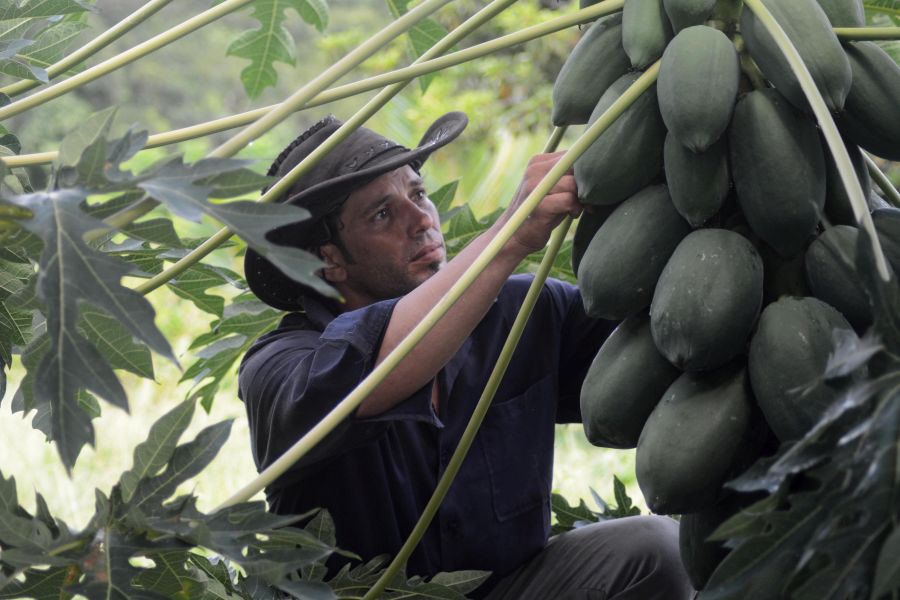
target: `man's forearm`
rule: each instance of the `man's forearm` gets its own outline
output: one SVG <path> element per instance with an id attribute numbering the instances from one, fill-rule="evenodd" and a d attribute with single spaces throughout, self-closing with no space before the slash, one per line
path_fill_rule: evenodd
<path id="1" fill-rule="evenodd" d="M 413 356 L 402 362 L 386 380 L 361 404 L 357 414 L 361 416 L 371 416 L 384 412 L 412 394 L 433 378 L 458 350 L 487 312 L 503 285 L 519 263 L 528 253 L 526 249 L 515 244 L 508 244 L 446 314 L 418 345 Z M 377 358 L 379 364 L 440 300 L 497 234 L 499 223 L 474 240 L 447 265 L 399 301 L 388 324 Z"/>

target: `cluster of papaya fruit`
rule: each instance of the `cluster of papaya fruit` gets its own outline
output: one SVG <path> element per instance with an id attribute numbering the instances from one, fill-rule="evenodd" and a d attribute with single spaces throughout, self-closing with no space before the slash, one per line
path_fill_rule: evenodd
<path id="1" fill-rule="evenodd" d="M 682 554 L 696 587 L 702 588 L 723 550 L 703 541 L 715 527 L 739 508 L 722 485 L 780 442 L 801 438 L 817 421 L 838 393 L 821 380 L 828 359 L 842 336 L 858 336 L 872 323 L 871 308 L 855 272 L 857 223 L 834 162 L 812 116 L 809 103 L 775 41 L 741 0 L 625 0 L 623 12 L 591 24 L 565 63 L 554 85 L 554 125 L 591 124 L 611 106 L 648 66 L 660 59 L 658 81 L 623 113 L 574 164 L 579 193 L 588 209 L 579 221 L 574 240 L 573 263 L 586 309 L 591 316 L 622 321 L 597 354 L 582 388 L 581 402 L 586 435 L 595 446 L 636 449 L 637 479 L 649 507 L 656 513 L 682 514 Z M 900 89 L 900 68 L 878 45 L 868 42 L 840 43 L 832 28 L 865 25 L 862 0 L 763 0 L 799 52 L 838 123 L 890 263 L 900 273 L 900 210 L 891 208 L 872 191 L 862 148 L 888 160 L 900 160 L 900 119 L 895 118 Z"/>

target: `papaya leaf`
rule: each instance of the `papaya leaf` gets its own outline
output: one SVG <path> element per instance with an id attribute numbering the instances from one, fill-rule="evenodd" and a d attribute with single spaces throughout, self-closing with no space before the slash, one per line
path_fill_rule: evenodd
<path id="1" fill-rule="evenodd" d="M 205 213 L 225 224 L 257 251 L 290 277 L 313 288 L 329 297 L 335 297 L 337 292 L 315 274 L 323 265 L 318 258 L 305 251 L 272 243 L 266 237 L 269 231 L 279 226 L 308 218 L 309 214 L 305 209 L 286 204 L 265 204 L 240 200 L 223 203 L 212 203 L 207 200 L 210 188 L 197 183 L 205 178 L 241 168 L 244 162 L 230 159 L 205 159 L 189 166 L 182 164 L 180 159 L 173 159 L 156 168 L 153 175 L 142 181 L 137 185 L 155 199 L 166 204 L 174 213 L 184 218 L 197 220 Z"/>
<path id="2" fill-rule="evenodd" d="M 0 361 L 8 365 L 12 363 L 12 354 L 14 347 L 27 345 L 30 336 L 30 328 L 33 316 L 32 312 L 20 310 L 10 309 L 4 301 L 0 300 Z"/>
<path id="3" fill-rule="evenodd" d="M 261 24 L 259 28 L 246 31 L 229 45 L 226 54 L 249 60 L 250 64 L 241 71 L 241 79 L 246 92 L 250 98 L 256 98 L 265 87 L 273 86 L 277 81 L 277 73 L 274 67 L 275 61 L 291 65 L 295 64 L 295 44 L 292 36 L 284 24 L 288 8 L 294 9 L 304 21 L 322 32 L 328 24 L 328 9 L 324 0 L 258 0 L 253 4 L 254 10 L 251 16 Z"/>
<path id="4" fill-rule="evenodd" d="M 66 584 L 71 582 L 72 572 L 69 567 L 59 567 L 46 570 L 28 570 L 23 581 L 12 579 L 7 580 L 5 584 L 0 583 L 0 600 L 17 600 L 23 598 L 32 598 L 36 600 L 61 600 L 62 596 L 61 591 Z"/>
<path id="5" fill-rule="evenodd" d="M 476 589 L 487 580 L 491 573 L 487 571 L 469 570 L 470 571 L 444 572 L 436 574 L 430 581 L 431 583 L 443 586 L 463 594 L 468 594 Z"/>
<path id="6" fill-rule="evenodd" d="M 140 481 L 129 504 L 130 508 L 146 512 L 153 509 L 171 496 L 180 484 L 201 472 L 215 457 L 230 433 L 232 421 L 228 420 L 205 428 L 191 442 L 177 446 L 164 471 L 160 474 Z"/>
<path id="7" fill-rule="evenodd" d="M 116 107 L 109 107 L 86 118 L 75 128 L 66 135 L 61 144 L 56 162 L 57 167 L 73 167 L 77 165 L 86 149 L 99 140 L 106 138 L 116 113 Z"/>
<path id="8" fill-rule="evenodd" d="M 34 44 L 35 40 L 23 39 L 12 39 L 14 40 L 0 41 L 0 60 L 8 60 L 13 58 L 22 50 L 27 47 Z"/>
<path id="9" fill-rule="evenodd" d="M 44 83 L 49 82 L 49 77 L 45 69 L 37 67 L 19 58 L 13 58 L 0 61 L 0 73 L 8 75 L 20 79 L 25 79 L 37 81 Z"/>
<path id="10" fill-rule="evenodd" d="M 80 0 L 9 0 L 0 7 L 0 21 L 11 19 L 49 17 L 95 10 L 92 6 Z"/>
<path id="11" fill-rule="evenodd" d="M 203 407 L 208 411 L 223 379 L 235 370 L 235 365 L 259 336 L 275 327 L 283 316 L 281 312 L 258 302 L 238 302 L 230 305 L 225 309 L 222 319 L 212 324 L 211 331 L 202 335 L 192 342 L 191 349 L 204 348 L 197 354 L 198 360 L 189 366 L 182 377 L 182 381 L 191 380 L 195 381 L 195 389 L 190 392 L 189 398 L 199 398 Z"/>
<path id="12" fill-rule="evenodd" d="M 168 550 L 147 555 L 153 561 L 154 567 L 142 570 L 132 582 L 136 587 L 152 590 L 166 598 L 191 599 L 201 600 L 205 598 L 206 584 L 207 579 L 198 577 L 185 568 L 190 552 L 187 548 Z"/>
<path id="13" fill-rule="evenodd" d="M 408 53 L 413 61 L 417 59 L 441 39 L 449 33 L 442 25 L 430 18 L 426 18 L 420 21 L 408 31 Z M 410 0 L 386 0 L 389 10 L 394 17 L 398 18 L 407 12 L 409 8 Z M 435 75 L 431 73 L 418 79 L 421 91 L 424 95 Z"/>
<path id="14" fill-rule="evenodd" d="M 194 413 L 194 403 L 190 401 L 185 401 L 173 408 L 154 423 L 151 427 L 146 440 L 135 448 L 132 468 L 122 474 L 119 482 L 123 501 L 129 502 L 141 481 L 155 475 L 168 463 L 176 449 L 178 440 L 187 428 Z"/>
<path id="15" fill-rule="evenodd" d="M 140 240 L 159 244 L 168 248 L 184 248 L 185 244 L 179 237 L 176 232 L 172 221 L 166 218 L 154 218 L 136 222 L 123 228 L 122 232 L 133 238 Z"/>
<path id="16" fill-rule="evenodd" d="M 883 543 L 876 566 L 873 597 L 877 598 L 891 593 L 900 589 L 900 528 L 895 528 Z"/>
<path id="17" fill-rule="evenodd" d="M 252 192 L 257 192 L 276 179 L 273 177 L 269 177 L 246 168 L 241 168 L 207 178 L 197 183 L 211 188 L 209 195 L 210 198 L 222 199 L 239 197 Z"/>
<path id="18" fill-rule="evenodd" d="M 46 309 L 51 348 L 37 367 L 35 392 L 50 402 L 53 421 L 53 438 L 67 468 L 73 465 L 82 446 L 93 441 L 93 430 L 88 417 L 74 401 L 78 390 L 84 387 L 127 411 L 127 397 L 105 358 L 74 326 L 77 322 L 81 303 L 86 302 L 100 308 L 118 321 L 132 335 L 146 343 L 153 350 L 176 361 L 167 341 L 153 324 L 154 310 L 143 296 L 121 285 L 120 280 L 132 270 L 127 264 L 93 249 L 83 241 L 83 235 L 103 227 L 103 223 L 84 214 L 78 206 L 85 199 L 81 191 L 64 190 L 13 197 L 11 201 L 30 210 L 34 216 L 22 224 L 44 240 L 37 292 Z"/>
<path id="19" fill-rule="evenodd" d="M 101 310 L 86 305 L 81 308 L 81 316 L 78 329 L 101 353 L 107 360 L 112 368 L 125 370 L 147 379 L 154 379 L 154 371 L 150 352 L 146 346 L 134 342 L 131 334 L 117 320 Z"/>
<path id="20" fill-rule="evenodd" d="M 70 47 L 82 31 L 88 27 L 85 23 L 77 22 L 61 22 L 45 29 L 36 36 L 35 43 L 19 54 L 20 59 L 32 66 L 44 69 L 57 62 L 66 56 Z"/>
<path id="21" fill-rule="evenodd" d="M 551 510 L 556 520 L 551 530 L 553 535 L 574 529 L 587 522 L 598 522 L 598 515 L 587 506 L 584 500 L 580 500 L 578 506 L 573 506 L 561 495 L 555 493 L 551 495 Z"/>
<path id="22" fill-rule="evenodd" d="M 136 586 L 137 578 L 149 569 L 134 566 L 130 559 L 138 556 L 147 557 L 166 547 L 166 542 L 157 543 L 110 528 L 102 528 L 94 539 L 89 552 L 81 562 L 80 566 L 85 579 L 67 590 L 92 598 L 104 598 L 110 600 L 162 600 L 170 598 L 152 589 Z"/>
<path id="23" fill-rule="evenodd" d="M 176 295 L 190 301 L 201 310 L 219 317 L 222 316 L 225 302 L 223 297 L 206 293 L 209 289 L 229 284 L 235 285 L 240 279 L 238 275 L 228 270 L 207 265 L 200 263 L 193 266 L 172 280 L 168 282 L 168 286 Z"/>
<path id="24" fill-rule="evenodd" d="M 457 191 L 459 182 L 457 179 L 442 186 L 436 190 L 428 194 L 429 198 L 435 205 L 440 215 L 442 223 L 450 217 L 449 212 Z"/>

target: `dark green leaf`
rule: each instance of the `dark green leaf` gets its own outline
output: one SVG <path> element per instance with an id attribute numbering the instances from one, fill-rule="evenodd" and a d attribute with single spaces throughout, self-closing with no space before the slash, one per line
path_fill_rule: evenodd
<path id="1" fill-rule="evenodd" d="M 303 581 L 293 581 L 285 580 L 278 584 L 278 588 L 290 594 L 296 598 L 300 598 L 304 600 L 336 600 L 337 597 L 329 586 L 323 583 Z"/>
<path id="2" fill-rule="evenodd" d="M 199 181 L 198 185 L 210 187 L 209 198 L 224 199 L 237 197 L 252 192 L 258 192 L 275 179 L 258 173 L 249 169 L 244 168 L 224 173 Z"/>
<path id="3" fill-rule="evenodd" d="M 451 210 L 451 206 L 458 188 L 459 180 L 455 180 L 442 186 L 433 192 L 429 193 L 429 197 L 439 212 L 442 224 L 447 219 L 446 214 Z"/>
<path id="4" fill-rule="evenodd" d="M 19 79 L 26 79 L 46 83 L 50 80 L 47 72 L 42 68 L 37 67 L 19 58 L 13 58 L 0 61 L 0 72 Z"/>
<path id="5" fill-rule="evenodd" d="M 190 301 L 203 311 L 221 317 L 224 309 L 224 298 L 206 293 L 211 288 L 222 286 L 233 282 L 238 278 L 236 274 L 230 273 L 223 273 L 218 269 L 202 264 L 196 264 L 189 269 L 172 280 L 168 282 L 169 288 L 179 296 Z M 226 275 L 235 275 L 226 279 Z"/>
<path id="6" fill-rule="evenodd" d="M 69 467 L 73 465 L 82 446 L 93 441 L 93 430 L 89 419 L 73 400 L 78 389 L 85 388 L 127 410 L 127 400 L 124 391 L 104 358 L 73 326 L 78 322 L 79 306 L 83 301 L 100 307 L 133 335 L 161 354 L 174 360 L 169 344 L 153 324 L 154 310 L 143 296 L 121 285 L 120 279 L 131 271 L 126 263 L 92 249 L 82 239 L 86 233 L 103 227 L 102 223 L 88 216 L 78 208 L 84 196 L 73 189 L 14 197 L 11 201 L 32 211 L 34 217 L 23 224 L 44 240 L 44 249 L 41 256 L 38 295 L 47 308 L 48 333 L 51 341 L 51 351 L 46 354 L 37 369 L 35 392 L 50 402 L 53 421 L 53 436 L 65 464 Z"/>
<path id="7" fill-rule="evenodd" d="M 286 10 L 291 7 L 307 22 L 321 31 L 327 26 L 328 15 L 327 6 L 323 0 L 258 0 L 253 4 L 254 10 L 251 16 L 261 24 L 259 28 L 246 31 L 230 44 L 226 54 L 248 59 L 251 63 L 241 72 L 241 79 L 248 96 L 255 97 L 266 87 L 274 85 L 278 79 L 273 63 L 278 62 L 295 65 L 294 40 L 284 24 L 286 17 Z"/>
<path id="8" fill-rule="evenodd" d="M 135 342 L 131 334 L 121 325 L 119 321 L 104 312 L 86 304 L 81 310 L 81 320 L 78 327 L 80 332 L 98 349 L 113 369 L 122 369 L 148 379 L 154 379 L 154 372 L 151 354 L 148 348 L 142 344 Z"/>
<path id="9" fill-rule="evenodd" d="M 429 582 L 440 585 L 454 590 L 462 594 L 468 594 L 476 589 L 490 577 L 491 572 L 487 571 L 469 570 L 471 571 L 461 571 L 446 573 L 437 573 Z"/>
<path id="10" fill-rule="evenodd" d="M 207 427 L 201 431 L 193 441 L 177 447 L 165 470 L 160 475 L 140 481 L 130 505 L 145 512 L 169 498 L 180 484 L 199 473 L 214 459 L 230 432 L 232 421 L 229 420 Z"/>
<path id="11" fill-rule="evenodd" d="M 90 598 L 103 598 L 107 600 L 168 600 L 169 597 L 154 590 L 133 585 L 136 579 L 149 569 L 133 566 L 129 559 L 136 556 L 147 556 L 158 552 L 157 544 L 121 533 L 113 529 L 103 529 L 94 539 L 90 552 L 80 563 L 86 579 L 69 589 L 74 592 L 82 594 Z"/>
<path id="12" fill-rule="evenodd" d="M 895 528 L 882 545 L 876 568 L 874 583 L 874 592 L 873 597 L 878 598 L 900 589 L 900 528 Z"/>
<path id="13" fill-rule="evenodd" d="M 239 168 L 244 162 L 227 159 L 204 159 L 190 166 L 183 165 L 178 161 L 170 161 L 158 168 L 152 176 L 138 184 L 156 200 L 166 203 L 173 212 L 184 218 L 198 220 L 204 212 L 224 223 L 258 252 L 267 258 L 287 275 L 333 298 L 337 292 L 315 274 L 322 264 L 318 258 L 298 248 L 277 245 L 267 239 L 268 232 L 276 227 L 307 218 L 310 214 L 302 208 L 283 204 L 264 204 L 248 201 L 235 201 L 224 203 L 211 203 L 206 199 L 210 189 L 195 183 L 202 179 Z"/>
<path id="14" fill-rule="evenodd" d="M 63 567 L 46 570 L 30 570 L 26 572 L 24 581 L 9 580 L 6 585 L 0 585 L 0 599 L 18 600 L 24 598 L 32 598 L 36 600 L 61 600 L 65 597 L 61 594 L 61 590 L 65 584 L 71 582 L 70 568 Z"/>
<path id="15" fill-rule="evenodd" d="M 154 218 L 134 223 L 122 229 L 123 232 L 132 237 L 137 239 L 162 245 L 169 248 L 184 248 L 184 244 L 177 235 L 172 220 L 165 218 Z"/>
<path id="16" fill-rule="evenodd" d="M 598 516 L 595 512 L 589 509 L 582 499 L 577 506 L 572 506 L 564 497 L 555 493 L 551 495 L 551 510 L 557 521 L 553 527 L 551 533 L 556 534 L 571 530 L 586 522 L 597 522 Z"/>
<path id="17" fill-rule="evenodd" d="M 161 552 L 148 555 L 155 565 L 151 568 L 142 570 L 134 580 L 133 584 L 138 587 L 158 593 L 167 598 L 177 598 L 181 600 L 201 600 L 204 596 L 205 586 L 205 579 L 198 578 L 185 568 L 190 554 L 187 548 Z"/>
<path id="18" fill-rule="evenodd" d="M 24 346 L 30 340 L 30 331 L 33 315 L 30 311 L 10 309 L 4 301 L 0 301 L 0 361 L 7 365 L 12 363 L 12 351 L 15 346 Z"/>
<path id="19" fill-rule="evenodd" d="M 178 440 L 190 424 L 194 411 L 194 403 L 190 401 L 185 401 L 175 407 L 157 420 L 151 427 L 146 440 L 135 447 L 132 468 L 122 474 L 119 482 L 123 501 L 127 503 L 131 500 L 140 482 L 155 475 L 167 464 L 174 454 Z"/>

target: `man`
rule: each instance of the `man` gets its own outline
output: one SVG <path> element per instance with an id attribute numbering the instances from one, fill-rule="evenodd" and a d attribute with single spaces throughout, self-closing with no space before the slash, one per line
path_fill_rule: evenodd
<path id="1" fill-rule="evenodd" d="M 265 303 L 290 312 L 275 331 L 261 337 L 246 355 L 240 370 L 240 393 L 247 406 L 255 460 L 260 469 L 267 467 L 346 396 L 404 337 L 439 300 L 496 235 L 497 231 L 559 158 L 560 154 L 538 155 L 531 160 L 514 199 L 500 220 L 447 263 L 437 210 L 428 198 L 418 170 L 431 153 L 459 135 L 468 121 L 463 113 L 449 113 L 431 125 L 417 148 L 406 149 L 366 129 L 357 130 L 289 190 L 286 201 L 308 208 L 311 219 L 276 229 L 269 238 L 315 251 L 325 263 L 321 276 L 339 291 L 345 302 L 337 304 L 288 279 L 260 255 L 248 250 L 245 266 L 249 286 Z M 443 570 L 482 569 L 495 573 L 481 594 L 491 598 L 554 598 L 677 599 L 689 597 L 690 588 L 678 557 L 676 524 L 668 518 L 646 517 L 619 520 L 576 530 L 547 543 L 554 423 L 578 421 L 579 390 L 589 363 L 614 324 L 586 318 L 576 287 L 551 279 L 545 286 L 523 338 L 472 449 L 436 517 L 408 565 L 408 574 L 432 575 Z M 266 490 L 270 508 L 277 513 L 294 514 L 325 506 L 334 517 L 339 545 L 368 559 L 381 554 L 395 554 L 413 527 L 444 470 L 488 378 L 532 278 L 510 275 L 524 257 L 544 246 L 553 228 L 567 215 L 580 214 L 573 175 L 567 174 L 558 182 L 486 270 L 401 365 L 332 434 Z M 321 144 L 341 123 L 329 117 L 298 137 L 275 162 L 270 174 L 283 175 Z"/>

